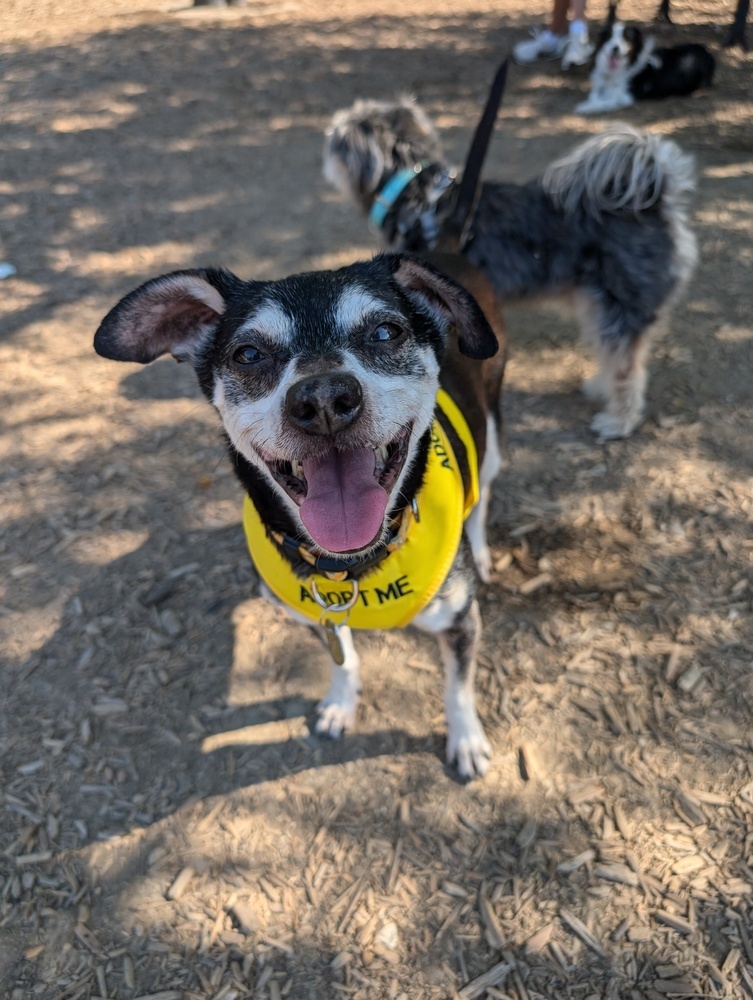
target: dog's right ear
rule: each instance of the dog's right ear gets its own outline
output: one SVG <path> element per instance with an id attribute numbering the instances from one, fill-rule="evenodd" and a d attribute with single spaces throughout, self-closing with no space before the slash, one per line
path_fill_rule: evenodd
<path id="1" fill-rule="evenodd" d="M 477 360 L 482 360 L 493 356 L 499 349 L 498 339 L 481 308 L 473 297 L 462 285 L 424 260 L 408 254 L 383 254 L 375 259 L 385 261 L 403 292 L 421 309 L 433 317 L 445 334 L 452 328 L 456 331 L 460 353 Z"/>
<path id="2" fill-rule="evenodd" d="M 198 269 L 174 272 L 151 280 L 125 296 L 105 317 L 94 337 L 94 348 L 100 355 L 113 360 L 147 363 L 168 352 L 180 361 L 193 359 L 203 345 L 213 336 L 233 289 L 243 282 L 228 271 L 216 269 Z"/>

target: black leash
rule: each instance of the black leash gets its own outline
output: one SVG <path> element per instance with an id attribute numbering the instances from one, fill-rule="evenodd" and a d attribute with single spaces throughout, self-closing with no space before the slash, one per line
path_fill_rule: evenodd
<path id="1" fill-rule="evenodd" d="M 509 59 L 506 55 L 495 76 L 484 111 L 474 134 L 464 169 L 454 210 L 444 227 L 442 249 L 454 252 L 461 251 L 466 240 L 479 189 L 479 180 L 501 100 L 505 88 Z"/>

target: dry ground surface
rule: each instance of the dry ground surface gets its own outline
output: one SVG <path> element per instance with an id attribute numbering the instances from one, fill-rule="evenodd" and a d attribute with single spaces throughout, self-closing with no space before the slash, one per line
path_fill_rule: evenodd
<path id="1" fill-rule="evenodd" d="M 753 995 L 753 622 L 752 305 L 753 131 L 750 115 L 752 57 L 721 51 L 716 86 L 689 99 L 631 110 L 625 117 L 675 139 L 698 158 L 700 181 L 695 216 L 703 263 L 668 335 L 653 351 L 647 420 L 630 441 L 599 445 L 587 428 L 592 410 L 577 389 L 590 364 L 560 310 L 508 309 L 512 354 L 505 390 L 509 467 L 496 486 L 492 510 L 495 578 L 481 593 L 485 630 L 478 688 L 495 761 L 487 779 L 464 787 L 444 768 L 442 695 L 435 644 L 412 633 L 362 635 L 364 698 L 356 732 L 335 744 L 311 735 L 313 708 L 327 686 L 327 656 L 313 635 L 258 599 L 239 524 L 240 498 L 213 415 L 185 368 L 164 360 L 144 369 L 98 360 L 90 346 L 99 319 L 120 295 L 155 273 L 220 262 L 246 277 L 273 277 L 369 255 L 375 246 L 364 222 L 320 178 L 321 134 L 332 111 L 357 97 L 413 91 L 436 118 L 456 159 L 462 158 L 501 50 L 547 12 L 502 0 L 261 2 L 239 9 L 201 12 L 136 0 L 70 5 L 5 3 L 0 90 L 3 110 L 1 259 L 16 264 L 18 275 L 2 283 L 2 481 L 0 739 L 0 996 L 14 1000 L 316 998 L 577 998 L 747 997 Z M 521 180 L 604 123 L 573 116 L 587 77 L 551 66 L 513 71 L 486 174 Z M 701 40 L 717 49 L 732 9 L 675 2 L 677 26 L 661 35 Z"/>

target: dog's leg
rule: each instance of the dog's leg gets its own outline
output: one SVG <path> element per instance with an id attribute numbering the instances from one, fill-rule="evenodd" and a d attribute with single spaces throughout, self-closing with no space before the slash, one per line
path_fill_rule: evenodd
<path id="1" fill-rule="evenodd" d="M 607 356 L 603 349 L 601 330 L 602 313 L 591 295 L 576 292 L 573 298 L 575 315 L 580 328 L 581 338 L 584 344 L 594 352 L 599 362 L 599 366 L 595 374 L 582 381 L 581 388 L 586 398 L 595 402 L 605 403 L 612 397 L 612 375 L 608 365 L 604 363 Z"/>
<path id="2" fill-rule="evenodd" d="M 318 717 L 316 731 L 320 734 L 338 738 L 347 730 L 354 728 L 360 689 L 359 671 L 360 665 L 360 658 L 354 646 L 351 629 L 343 625 L 339 630 L 339 636 L 344 653 L 344 661 L 342 665 L 332 663 L 333 671 L 331 685 L 326 695 L 317 707 Z"/>
<path id="3" fill-rule="evenodd" d="M 478 602 L 474 599 L 468 611 L 454 626 L 439 634 L 438 639 L 444 663 L 446 679 L 445 703 L 448 732 L 446 754 L 448 765 L 456 762 L 460 776 L 468 779 L 485 774 L 488 769 L 491 749 L 476 711 L 474 687 L 477 655 L 481 634 L 481 621 Z"/>
<path id="4" fill-rule="evenodd" d="M 455 563 L 437 598 L 413 621 L 419 629 L 437 634 L 446 674 L 445 704 L 448 734 L 447 739 L 446 758 L 449 765 L 456 763 L 460 776 L 467 779 L 484 775 L 488 769 L 491 749 L 476 711 L 474 685 L 477 654 L 481 636 L 481 621 L 478 603 L 474 596 L 474 582 L 471 576 L 470 555 L 467 541 L 459 552 Z"/>
<path id="5" fill-rule="evenodd" d="M 601 366 L 595 374 L 584 380 L 581 387 L 583 392 L 587 399 L 596 402 L 606 403 L 611 398 L 611 379 L 604 366 Z"/>
<path id="6" fill-rule="evenodd" d="M 646 364 L 650 337 L 646 331 L 637 343 L 620 345 L 613 349 L 601 345 L 600 370 L 592 383 L 603 389 L 607 404 L 605 409 L 593 418 L 591 428 L 603 439 L 623 438 L 629 436 L 641 420 L 643 413 L 647 375 Z"/>
<path id="7" fill-rule="evenodd" d="M 575 109 L 576 113 L 583 114 L 593 114 L 604 113 L 624 109 L 633 105 L 634 101 L 633 97 L 629 94 L 625 93 L 619 93 L 610 97 L 606 96 L 594 97 L 578 104 Z"/>
<path id="8" fill-rule="evenodd" d="M 607 343 L 602 333 L 602 315 L 598 305 L 588 294 L 575 295 L 574 303 L 583 341 L 594 351 L 598 364 L 597 372 L 582 383 L 582 390 L 589 399 L 606 404 L 605 409 L 593 418 L 590 428 L 604 439 L 624 438 L 630 435 L 642 418 L 647 378 L 646 364 L 648 351 L 653 332 L 663 323 L 663 318 L 659 319 L 631 345 L 622 341 Z"/>
<path id="9" fill-rule="evenodd" d="M 360 682 L 359 678 L 360 658 L 354 646 L 351 628 L 342 626 L 337 630 L 344 653 L 344 661 L 342 665 L 332 663 L 333 670 L 331 684 L 326 696 L 317 706 L 318 719 L 316 725 L 317 733 L 339 739 L 345 730 L 354 729 L 356 712 L 360 693 Z M 329 648 L 324 628 L 313 624 L 308 618 L 280 602 L 264 582 L 259 582 L 259 594 L 273 604 L 284 609 L 290 619 L 311 628 L 322 642 L 325 648 Z"/>
<path id="10" fill-rule="evenodd" d="M 499 440 L 499 429 L 491 413 L 487 419 L 486 449 L 479 473 L 479 500 L 467 518 L 465 528 L 480 579 L 487 584 L 491 579 L 491 553 L 488 545 L 486 532 L 488 510 L 492 484 L 502 467 Z"/>
<path id="11" fill-rule="evenodd" d="M 743 51 L 748 52 L 748 45 L 746 35 L 746 23 L 750 6 L 750 0 L 738 0 L 734 19 L 727 36 L 723 43 L 723 47 L 728 47 L 739 46 Z"/>

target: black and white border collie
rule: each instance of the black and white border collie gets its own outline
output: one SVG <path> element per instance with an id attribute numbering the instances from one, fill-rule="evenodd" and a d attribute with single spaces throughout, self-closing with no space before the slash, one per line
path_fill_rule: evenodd
<path id="1" fill-rule="evenodd" d="M 589 114 L 618 110 L 632 105 L 635 101 L 688 95 L 700 88 L 711 84 L 715 67 L 715 57 L 702 45 L 693 43 L 667 47 L 657 47 L 654 37 L 645 38 L 638 27 L 616 21 L 606 27 L 598 41 L 594 67 L 591 77 L 591 91 L 587 100 L 576 105 L 576 113 Z"/>

